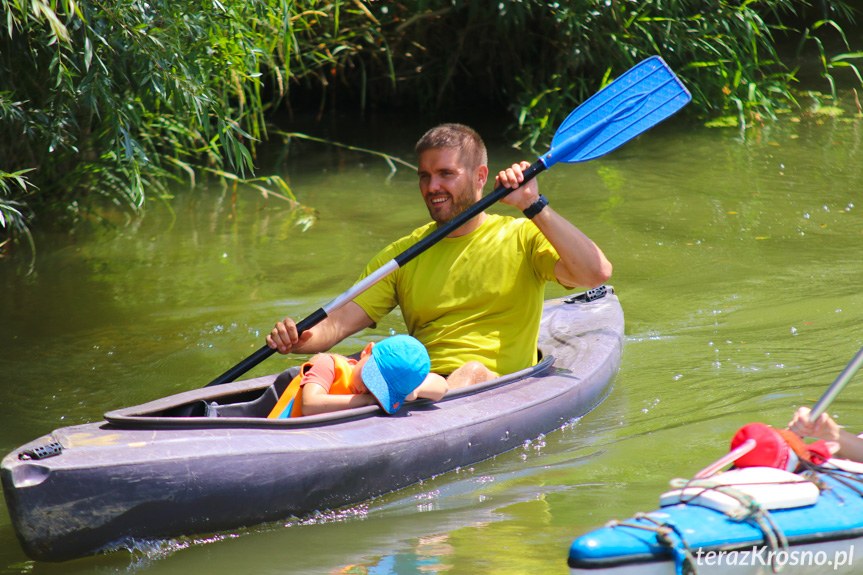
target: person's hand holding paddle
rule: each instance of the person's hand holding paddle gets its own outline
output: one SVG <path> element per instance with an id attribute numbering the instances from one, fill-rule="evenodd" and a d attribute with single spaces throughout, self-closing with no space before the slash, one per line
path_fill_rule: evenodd
<path id="1" fill-rule="evenodd" d="M 788 426 L 789 430 L 802 437 L 811 437 L 826 440 L 829 451 L 840 458 L 863 462 L 863 439 L 841 428 L 827 413 L 822 413 L 814 422 L 810 418 L 811 410 L 804 406 L 797 410 Z"/>
<path id="2" fill-rule="evenodd" d="M 297 324 L 290 318 L 277 322 L 271 332 L 266 338 L 267 348 L 277 351 L 282 354 L 295 353 L 302 353 L 309 354 L 327 351 L 348 336 L 372 325 L 372 321 L 362 308 L 354 302 L 349 301 L 327 316 L 321 321 L 313 323 L 304 320 Z"/>
<path id="3" fill-rule="evenodd" d="M 272 331 L 266 338 L 266 342 L 269 347 L 276 350 L 282 354 L 287 354 L 293 352 L 295 347 L 300 347 L 312 337 L 312 331 L 308 331 L 298 334 L 297 326 L 293 320 L 289 318 L 285 319 L 276 323 Z"/>
<path id="4" fill-rule="evenodd" d="M 540 198 L 536 179 L 530 179 L 525 185 L 521 185 L 525 180 L 523 172 L 530 167 L 530 163 L 525 160 L 499 172 L 495 179 L 495 188 L 502 186 L 513 190 L 513 192 L 501 199 L 501 203 L 510 205 L 522 211 L 526 210 Z"/>
<path id="5" fill-rule="evenodd" d="M 788 425 L 788 429 L 794 432 L 801 437 L 811 437 L 828 441 L 838 442 L 841 430 L 834 420 L 825 413 L 822 413 L 814 422 L 810 420 L 811 409 L 805 406 L 801 406 L 794 414 L 791 421 Z"/>

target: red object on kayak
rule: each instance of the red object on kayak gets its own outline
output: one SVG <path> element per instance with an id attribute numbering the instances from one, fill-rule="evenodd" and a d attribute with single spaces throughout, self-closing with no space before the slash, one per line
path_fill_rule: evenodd
<path id="1" fill-rule="evenodd" d="M 777 430 L 763 423 L 751 423 L 740 428 L 731 441 L 731 449 L 734 449 L 750 438 L 756 441 L 756 447 L 736 460 L 735 465 L 740 468 L 760 466 L 769 467 L 794 471 L 798 462 L 797 458 L 785 439 L 781 436 Z"/>
<path id="2" fill-rule="evenodd" d="M 824 441 L 820 440 L 808 445 L 798 436 L 789 430 L 778 430 L 762 423 L 751 423 L 740 428 L 733 438 L 731 444 L 732 450 L 742 444 L 748 439 L 755 439 L 756 447 L 736 460 L 735 464 L 738 468 L 759 466 L 772 467 L 789 471 L 796 471 L 801 460 L 818 464 L 822 463 L 832 457 Z"/>

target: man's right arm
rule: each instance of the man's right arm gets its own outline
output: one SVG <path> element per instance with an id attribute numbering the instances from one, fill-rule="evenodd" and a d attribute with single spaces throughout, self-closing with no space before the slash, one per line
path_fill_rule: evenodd
<path id="1" fill-rule="evenodd" d="M 372 326 L 373 322 L 366 312 L 355 302 L 351 301 L 335 311 L 317 325 L 298 336 L 295 322 L 289 318 L 277 322 L 270 334 L 266 338 L 266 342 L 269 347 L 283 354 L 292 353 L 301 353 L 306 354 L 323 352 L 327 351 L 347 337 L 365 328 Z"/>

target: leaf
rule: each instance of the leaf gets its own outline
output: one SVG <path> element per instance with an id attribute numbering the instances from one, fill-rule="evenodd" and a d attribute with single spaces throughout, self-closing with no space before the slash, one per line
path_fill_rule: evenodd
<path id="1" fill-rule="evenodd" d="M 70 40 L 68 30 L 59 19 L 54 11 L 48 6 L 44 4 L 39 0 L 34 0 L 33 4 L 34 8 L 34 11 L 38 10 L 47 18 L 50 27 L 54 36 L 68 43 Z"/>
<path id="2" fill-rule="evenodd" d="M 123 141 L 125 158 L 128 162 L 129 161 L 133 160 L 133 150 L 131 137 L 127 129 L 121 129 L 121 133 L 123 137 Z"/>
<path id="3" fill-rule="evenodd" d="M 831 58 L 831 62 L 836 62 L 845 60 L 850 59 L 863 58 L 863 52 L 855 52 L 851 53 L 847 53 L 838 55 Z"/>
<path id="4" fill-rule="evenodd" d="M 301 232 L 306 232 L 309 228 L 313 226 L 316 220 L 315 216 L 310 214 L 302 217 L 297 220 L 296 225 L 301 228 Z"/>
<path id="5" fill-rule="evenodd" d="M 842 116 L 845 112 L 843 109 L 835 106 L 823 106 L 814 111 L 815 114 L 825 116 Z"/>
<path id="6" fill-rule="evenodd" d="M 92 58 L 93 54 L 92 45 L 88 36 L 85 39 L 84 51 L 85 63 L 85 70 L 89 71 Z"/>
<path id="7" fill-rule="evenodd" d="M 712 120 L 705 123 L 705 127 L 713 128 L 737 127 L 739 124 L 737 116 L 724 116 Z"/>

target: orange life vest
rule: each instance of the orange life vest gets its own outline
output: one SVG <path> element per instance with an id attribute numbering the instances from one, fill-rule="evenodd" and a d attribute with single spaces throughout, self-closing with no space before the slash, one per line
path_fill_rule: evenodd
<path id="1" fill-rule="evenodd" d="M 301 367 L 300 373 L 292 380 L 280 397 L 277 403 L 267 417 L 271 419 L 277 419 L 302 416 L 302 394 L 303 388 L 300 384 L 307 371 L 315 364 L 306 362 Z M 353 368 L 357 362 L 338 355 L 332 355 L 335 365 L 335 377 L 328 394 L 354 394 L 350 387 L 350 381 Z"/>

